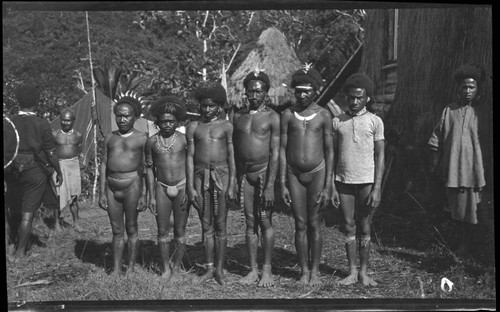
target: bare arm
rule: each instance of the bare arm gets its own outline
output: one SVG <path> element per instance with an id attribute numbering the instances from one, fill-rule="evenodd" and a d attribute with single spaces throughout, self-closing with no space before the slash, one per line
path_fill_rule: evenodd
<path id="1" fill-rule="evenodd" d="M 100 172 L 100 190 L 99 205 L 102 209 L 107 210 L 107 201 L 106 184 L 106 180 L 107 158 L 107 148 L 108 142 L 112 134 L 109 134 L 104 141 L 103 146 L 103 152 L 101 161 Z"/>
<path id="2" fill-rule="evenodd" d="M 226 130 L 226 140 L 228 156 L 229 174 L 229 179 L 228 192 L 227 192 L 229 199 L 235 200 L 236 174 L 236 168 L 234 154 L 234 148 L 232 140 L 233 132 L 233 126 L 231 123 L 227 123 Z"/>
<path id="3" fill-rule="evenodd" d="M 321 205 L 325 205 L 328 201 L 329 202 L 332 196 L 332 192 L 335 191 L 335 187 L 332 182 L 333 174 L 333 163 L 334 159 L 333 142 L 333 130 L 331 114 L 325 110 L 322 116 L 324 121 L 323 130 L 323 145 L 325 157 L 326 169 L 325 184 L 323 189 L 318 198 L 317 203 Z"/>
<path id="4" fill-rule="evenodd" d="M 380 140 L 375 142 L 374 148 L 375 168 L 375 180 L 370 195 L 369 195 L 367 204 L 375 208 L 380 204 L 381 198 L 381 188 L 382 178 L 384 170 L 385 158 L 385 140 Z"/>
<path id="5" fill-rule="evenodd" d="M 187 190 L 189 201 L 191 201 L 194 206 L 198 208 L 197 196 L 198 196 L 196 191 L 194 187 L 194 155 L 195 151 L 194 138 L 194 133 L 196 129 L 197 125 L 195 122 L 189 125 L 186 130 L 187 148 L 186 168 Z"/>
<path id="6" fill-rule="evenodd" d="M 146 188 L 149 195 L 147 205 L 151 212 L 156 215 L 156 204 L 154 190 L 154 170 L 152 154 L 153 139 L 152 137 L 148 139 L 145 148 L 145 156 L 146 178 Z"/>
<path id="7" fill-rule="evenodd" d="M 287 167 L 286 152 L 288 128 L 288 121 L 290 120 L 291 112 L 287 109 L 281 117 L 280 122 L 280 134 L 279 167 L 280 168 L 279 173 L 279 177 L 280 181 L 279 181 L 282 193 L 282 198 L 286 205 L 290 205 L 291 201 L 290 193 L 286 185 L 286 177 Z"/>
<path id="8" fill-rule="evenodd" d="M 274 189 L 275 181 L 278 170 L 279 165 L 280 143 L 280 123 L 279 116 L 276 112 L 271 115 L 271 125 L 270 148 L 270 156 L 268 165 L 269 167 L 269 173 L 267 178 L 267 182 L 264 191 L 264 200 L 267 208 L 271 208 L 274 204 Z"/>

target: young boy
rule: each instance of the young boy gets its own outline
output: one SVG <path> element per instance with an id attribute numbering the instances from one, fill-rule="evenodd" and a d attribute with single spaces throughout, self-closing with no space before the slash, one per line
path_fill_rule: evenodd
<path id="1" fill-rule="evenodd" d="M 187 188 L 189 200 L 198 211 L 202 225 L 204 247 L 205 251 L 207 270 L 205 274 L 195 279 L 194 283 L 201 283 L 215 276 L 216 281 L 222 285 L 226 284 L 223 268 L 227 242 L 226 226 L 227 216 L 226 195 L 229 200 L 234 200 L 235 182 L 235 165 L 232 139 L 233 131 L 233 125 L 227 120 L 221 120 L 219 116 L 220 110 L 226 101 L 226 92 L 220 83 L 212 82 L 205 82 L 195 92 L 194 96 L 200 102 L 201 120 L 192 122 L 187 128 L 186 133 L 188 147 L 187 164 Z M 214 271 L 214 250 L 216 265 Z"/>
<path id="2" fill-rule="evenodd" d="M 189 212 L 187 208 L 186 187 L 186 168 L 187 142 L 184 134 L 176 130 L 179 125 L 179 121 L 184 121 L 186 114 L 185 106 L 178 97 L 172 96 L 164 96 L 151 106 L 150 113 L 156 120 L 155 122 L 160 131 L 148 139 L 145 152 L 147 172 L 146 182 L 149 195 L 148 200 L 148 207 L 156 217 L 158 229 L 158 244 L 164 269 L 163 277 L 168 281 L 175 281 L 180 277 L 181 264 L 185 251 L 185 231 Z M 175 255 L 171 269 L 169 264 L 170 258 L 168 237 L 170 229 L 170 215 L 173 210 L 174 226 Z"/>
<path id="3" fill-rule="evenodd" d="M 319 73 L 307 64 L 304 68 L 297 71 L 292 75 L 291 87 L 295 88 L 296 105 L 285 110 L 281 117 L 280 126 L 281 130 L 280 149 L 280 183 L 282 190 L 282 198 L 287 205 L 291 205 L 295 221 L 295 244 L 299 262 L 302 271 L 299 283 L 303 285 L 317 286 L 321 284 L 319 267 L 322 245 L 322 237 L 320 229 L 322 208 L 329 202 L 333 193 L 334 199 L 338 198 L 335 188 L 332 182 L 333 166 L 333 148 L 331 114 L 324 108 L 318 105 L 315 101 L 316 96 L 322 85 L 322 79 Z M 285 183 L 288 177 L 288 185 Z"/>
<path id="4" fill-rule="evenodd" d="M 270 99 L 267 94 L 270 86 L 269 77 L 262 71 L 257 70 L 248 74 L 243 82 L 245 88 L 249 106 L 235 112 L 233 119 L 234 129 L 234 137 L 238 179 L 240 186 L 240 203 L 244 210 L 246 222 L 246 239 L 251 269 L 250 273 L 239 281 L 243 284 L 251 284 L 259 279 L 257 267 L 258 229 L 262 228 L 263 238 L 264 260 L 261 278 L 258 285 L 262 287 L 269 287 L 274 284 L 271 269 L 271 261 L 274 244 L 274 232 L 271 219 L 274 202 L 274 184 L 278 168 L 279 154 L 279 114 L 270 108 Z"/>
<path id="5" fill-rule="evenodd" d="M 144 157 L 144 149 L 147 139 L 146 135 L 134 128 L 134 123 L 141 113 L 141 103 L 136 94 L 128 94 L 120 97 L 113 108 L 118 129 L 107 136 L 104 142 L 102 161 L 100 172 L 100 191 L 99 206 L 108 212 L 113 234 L 112 246 L 113 252 L 113 268 L 112 275 L 117 275 L 121 273 L 121 264 L 124 246 L 124 233 L 126 229 L 128 240 L 128 270 L 133 272 L 138 250 L 139 242 L 137 224 L 138 213 L 146 208 L 143 192 L 142 176 Z M 124 224 L 124 214 L 126 222 Z"/>
<path id="6" fill-rule="evenodd" d="M 340 198 L 340 204 L 344 217 L 346 233 L 346 250 L 350 273 L 345 279 L 341 280 L 340 284 L 349 285 L 359 281 L 364 285 L 376 285 L 377 283 L 367 275 L 367 271 L 369 260 L 371 233 L 371 222 L 374 212 L 381 200 L 381 184 L 384 167 L 384 129 L 382 119 L 366 110 L 366 105 L 370 100 L 370 96 L 373 91 L 373 83 L 365 74 L 357 73 L 352 75 L 346 80 L 343 89 L 346 94 L 349 110 L 333 119 L 334 143 L 337 157 L 336 168 L 336 183 Z M 356 224 L 354 218 L 356 209 L 361 219 L 361 236 L 359 241 L 360 269 L 358 274 L 356 263 Z"/>

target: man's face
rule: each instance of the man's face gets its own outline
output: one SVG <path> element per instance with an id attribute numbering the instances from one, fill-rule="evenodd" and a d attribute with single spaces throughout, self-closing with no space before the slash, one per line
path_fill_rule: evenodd
<path id="1" fill-rule="evenodd" d="M 119 105 L 116 112 L 115 117 L 116 122 L 120 133 L 126 133 L 130 131 L 133 127 L 136 120 L 137 119 L 134 113 L 134 110 L 132 106 L 128 104 L 124 103 Z"/>
<path id="2" fill-rule="evenodd" d="M 369 100 L 369 98 L 366 94 L 366 90 L 362 88 L 350 88 L 347 94 L 347 101 L 351 112 L 356 113 L 363 109 L 366 105 L 366 104 Z"/>
<path id="3" fill-rule="evenodd" d="M 160 115 L 156 122 L 156 123 L 159 128 L 160 134 L 167 137 L 173 134 L 178 125 L 178 121 L 176 117 L 169 113 L 165 113 L 161 115 Z"/>
<path id="4" fill-rule="evenodd" d="M 294 94 L 296 99 L 299 106 L 306 107 L 310 105 L 314 100 L 316 96 L 316 93 L 314 89 L 310 83 L 302 83 L 302 84 L 295 86 L 295 89 Z"/>
<path id="5" fill-rule="evenodd" d="M 73 127 L 74 121 L 74 116 L 70 113 L 69 112 L 62 114 L 60 120 L 61 124 L 61 129 L 65 132 L 66 132 L 70 131 Z"/>
<path id="6" fill-rule="evenodd" d="M 210 98 L 205 98 L 200 101 L 200 106 L 201 116 L 205 121 L 209 121 L 213 119 L 218 116 L 219 112 L 219 106 L 217 102 Z"/>
<path id="7" fill-rule="evenodd" d="M 460 85 L 460 91 L 459 89 L 460 96 L 464 101 L 469 102 L 473 101 L 476 97 L 478 92 L 477 83 L 474 79 L 470 78 L 466 79 L 464 79 Z"/>
<path id="8" fill-rule="evenodd" d="M 259 80 L 251 80 L 247 85 L 247 87 L 245 93 L 248 99 L 250 105 L 250 109 L 256 109 L 261 105 L 265 98 L 268 92 L 267 91 L 266 84 Z"/>

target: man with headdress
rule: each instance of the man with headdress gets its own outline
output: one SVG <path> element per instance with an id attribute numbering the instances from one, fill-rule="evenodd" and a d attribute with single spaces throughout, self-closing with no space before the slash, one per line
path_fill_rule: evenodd
<path id="1" fill-rule="evenodd" d="M 481 192 L 485 184 L 484 169 L 478 129 L 479 125 L 478 110 L 480 87 L 485 78 L 484 70 L 479 66 L 472 64 L 467 64 L 458 68 L 452 76 L 458 88 L 458 97 L 457 101 L 446 106 L 428 142 L 432 155 L 431 171 L 439 176 L 444 183 L 448 202 L 447 207 L 451 212 L 451 217 L 461 225 L 461 243 L 457 251 L 459 255 L 465 254 L 471 246 L 470 241 L 473 225 L 477 224 L 477 210 L 481 200 Z"/>
<path id="2" fill-rule="evenodd" d="M 349 110 L 333 119 L 334 146 L 336 154 L 336 173 L 335 182 L 340 198 L 340 204 L 344 217 L 346 236 L 346 250 L 350 274 L 344 279 L 339 282 L 344 285 L 349 285 L 359 281 L 364 285 L 376 285 L 377 283 L 367 275 L 371 236 L 371 221 L 376 207 L 380 204 L 381 196 L 381 185 L 384 167 L 384 128 L 382 120 L 378 116 L 366 110 L 366 105 L 370 100 L 373 90 L 373 83 L 369 77 L 361 73 L 357 73 L 348 77 L 343 87 Z M 360 218 L 361 235 L 359 242 L 360 272 L 357 271 L 356 260 L 357 247 L 356 242 L 356 229 L 355 210 Z"/>
<path id="3" fill-rule="evenodd" d="M 73 128 L 73 125 L 76 117 L 74 112 L 69 109 L 64 109 L 61 113 L 60 117 L 61 129 L 53 131 L 56 143 L 56 151 L 63 176 L 63 182 L 56 190 L 59 197 L 59 204 L 54 211 L 55 226 L 56 230 L 60 230 L 60 220 L 59 222 L 60 212 L 68 205 L 73 219 L 73 228 L 78 232 L 84 231 L 78 224 L 79 219 L 78 212 L 78 197 L 81 193 L 81 180 L 79 160 L 79 156 L 81 152 L 82 134 Z"/>
<path id="4" fill-rule="evenodd" d="M 124 247 L 124 233 L 127 232 L 128 240 L 128 270 L 133 272 L 139 246 L 139 241 L 137 225 L 138 213 L 146 208 L 145 197 L 143 193 L 143 185 L 142 176 L 144 161 L 144 149 L 148 136 L 134 128 L 134 123 L 141 113 L 141 99 L 134 93 L 128 92 L 119 98 L 113 108 L 118 129 L 107 136 L 104 142 L 102 160 L 100 171 L 100 189 L 99 206 L 108 212 L 113 234 L 112 244 L 113 254 L 113 268 L 112 275 L 121 274 L 122 258 Z M 124 214 L 126 221 L 124 225 Z"/>
<path id="5" fill-rule="evenodd" d="M 48 122 L 44 119 L 37 117 L 35 112 L 38 106 L 40 97 L 40 90 L 30 85 L 22 85 L 16 89 L 16 96 L 20 109 L 18 115 L 12 117 L 12 122 L 19 133 L 19 143 L 18 152 L 10 167 L 10 172 L 6 178 L 8 184 L 6 197 L 10 211 L 10 227 L 15 239 L 15 258 L 25 257 L 27 250 L 35 212 L 41 205 L 50 176 L 53 172 L 50 167 L 54 168 L 57 174 L 56 185 L 60 185 L 63 181 L 56 150 L 56 144 Z"/>
<path id="6" fill-rule="evenodd" d="M 280 183 L 284 202 L 291 206 L 295 222 L 295 244 L 299 262 L 302 272 L 299 282 L 304 285 L 316 286 L 321 284 L 319 268 L 322 247 L 321 222 L 321 216 L 324 206 L 328 204 L 333 194 L 334 198 L 338 200 L 336 190 L 332 183 L 333 165 L 332 117 L 329 111 L 319 105 L 314 101 L 322 85 L 322 79 L 319 73 L 312 68 L 310 64 L 306 64 L 303 69 L 296 71 L 292 76 L 291 86 L 295 89 L 294 95 L 297 101 L 296 105 L 285 110 L 282 114 L 280 124 L 281 133 L 280 144 Z"/>
<path id="7" fill-rule="evenodd" d="M 150 113 L 155 119 L 155 124 L 159 128 L 159 132 L 149 138 L 146 144 L 145 152 L 146 162 L 146 182 L 149 195 L 147 205 L 156 218 L 158 229 L 158 244 L 164 269 L 163 277 L 168 281 L 174 281 L 179 278 L 181 271 L 181 263 L 186 249 L 185 245 L 186 241 L 185 232 L 189 213 L 186 194 L 186 169 L 187 143 L 185 134 L 177 130 L 180 122 L 185 120 L 186 112 L 184 103 L 177 96 L 164 96 L 157 100 L 150 108 Z M 172 268 L 170 268 L 170 257 L 168 236 L 170 231 L 170 217 L 173 210 L 175 253 L 173 260 Z"/>
<path id="8" fill-rule="evenodd" d="M 240 187 L 240 204 L 245 214 L 246 224 L 246 241 L 251 269 L 250 273 L 239 281 L 243 284 L 251 284 L 259 279 L 258 272 L 257 255 L 259 226 L 263 236 L 264 262 L 262 269 L 262 276 L 258 285 L 264 287 L 272 286 L 274 282 L 271 271 L 271 261 L 274 244 L 274 232 L 271 219 L 274 202 L 274 187 L 279 161 L 279 114 L 270 108 L 270 99 L 267 93 L 270 87 L 270 79 L 263 71 L 257 69 L 247 75 L 243 82 L 246 97 L 249 106 L 235 112 L 233 117 L 234 131 L 235 153 L 238 180 Z"/>
<path id="9" fill-rule="evenodd" d="M 186 135 L 188 147 L 187 164 L 187 190 L 190 201 L 197 210 L 201 221 L 207 271 L 202 276 L 195 278 L 194 283 L 201 283 L 214 277 L 219 284 L 224 285 L 226 281 L 224 274 L 224 261 L 227 244 L 227 237 L 226 226 L 228 211 L 225 199 L 234 200 L 235 182 L 236 184 L 234 154 L 232 137 L 233 133 L 233 127 L 229 120 L 220 120 L 220 109 L 226 102 L 226 91 L 219 82 L 205 82 L 195 90 L 194 96 L 200 104 L 201 120 L 190 123 L 186 130 Z M 214 267 L 214 251 L 215 253 L 215 270 Z"/>

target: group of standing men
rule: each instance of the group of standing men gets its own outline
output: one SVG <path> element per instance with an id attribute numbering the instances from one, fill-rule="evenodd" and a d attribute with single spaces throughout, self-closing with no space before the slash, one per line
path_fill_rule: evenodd
<path id="1" fill-rule="evenodd" d="M 282 200 L 291 208 L 295 223 L 295 245 L 301 272 L 299 283 L 312 286 L 321 285 L 319 266 L 322 247 L 321 214 L 331 204 L 343 212 L 346 236 L 345 245 L 350 272 L 340 283 L 346 286 L 360 281 L 364 285 L 377 285 L 367 272 L 369 262 L 371 223 L 374 210 L 381 202 L 381 187 L 384 168 L 384 125 L 380 118 L 366 109 L 374 88 L 373 82 L 364 74 L 353 74 L 346 81 L 343 88 L 349 106 L 346 112 L 336 116 L 315 102 L 323 82 L 319 73 L 307 64 L 292 75 L 291 83 L 297 103 L 280 113 L 274 112 L 268 93 L 272 83 L 264 71 L 257 68 L 243 80 L 247 105 L 231 112 L 227 118 L 223 118 L 223 107 L 227 100 L 225 90 L 219 82 L 205 82 L 193 93 L 200 105 L 201 119 L 180 127 L 186 116 L 185 104 L 177 96 L 165 96 L 154 102 L 150 111 L 160 132 L 150 137 L 134 128 L 134 123 L 141 113 L 141 98 L 132 92 L 119 96 L 113 109 L 118 129 L 105 138 L 101 165 L 99 206 L 108 212 L 112 228 L 113 274 L 122 273 L 122 257 L 125 246 L 124 233 L 128 238 L 128 270 L 133 270 L 139 247 L 137 223 L 138 213 L 148 208 L 156 216 L 159 248 L 164 271 L 163 276 L 168 280 L 178 280 L 186 247 L 185 231 L 191 204 L 197 211 L 201 222 L 206 272 L 193 280 L 197 284 L 213 278 L 220 284 L 225 284 L 224 265 L 227 243 L 228 200 L 235 200 L 237 192 L 246 220 L 246 240 L 251 270 L 239 283 L 270 287 L 274 282 L 271 267 L 274 238 L 272 215 L 275 198 L 275 182 L 278 177 Z M 57 145 L 62 146 L 56 155 L 56 145 L 47 125 L 43 124 L 39 133 L 44 139 L 36 147 L 44 151 L 57 174 L 57 184 L 63 180 L 57 157 L 70 159 L 77 155 L 73 147 L 80 144 L 82 136 L 74 135 L 66 128 L 55 134 Z M 32 215 L 42 200 L 42 191 L 28 208 L 24 203 L 21 228 L 31 225 Z M 260 228 L 264 257 L 261 275 L 258 269 L 257 256 Z M 175 248 L 171 264 L 169 234 L 172 211 L 174 219 L 173 235 Z M 19 230 L 18 251 L 23 252 L 26 231 Z M 436 131 L 431 143 L 441 149 L 441 134 Z M 61 121 L 69 125 L 74 115 L 63 113 Z M 37 120 L 15 123 L 21 127 L 41 123 Z M 21 95 L 19 101 L 22 111 L 28 107 Z M 46 183 L 40 170 L 37 184 Z M 355 261 L 358 247 L 360 262 L 360 271 Z M 470 98 L 469 93 L 463 91 L 463 98 Z M 20 151 L 28 150 L 22 145 Z M 355 211 L 360 220 L 355 220 Z"/>
<path id="2" fill-rule="evenodd" d="M 108 211 L 112 227 L 114 264 L 112 275 L 121 273 L 125 231 L 128 237 L 129 270 L 133 270 L 138 250 L 137 214 L 148 207 L 156 217 L 158 229 L 158 244 L 166 280 L 177 280 L 185 250 L 185 229 L 191 204 L 197 211 L 201 222 L 206 272 L 194 279 L 193 283 L 202 283 L 213 278 L 220 284 L 225 284 L 224 265 L 228 237 L 226 227 L 229 200 L 235 200 L 237 194 L 246 219 L 246 238 L 251 270 L 239 283 L 248 284 L 258 282 L 259 286 L 268 287 L 274 284 L 271 266 L 274 238 L 272 215 L 275 198 L 275 183 L 278 176 L 283 201 L 291 207 L 295 222 L 295 244 L 301 271 L 300 284 L 313 286 L 321 284 L 319 268 L 322 245 L 322 237 L 320 227 L 322 210 L 331 203 L 343 209 L 348 233 L 346 243 L 351 274 L 340 283 L 349 284 L 359 281 L 366 285 L 376 284 L 367 274 L 372 210 L 380 203 L 380 187 L 384 160 L 383 125 L 381 119 L 366 110 L 365 106 L 374 85 L 366 75 L 358 74 L 351 76 L 346 83 L 345 89 L 350 107 L 349 114 L 336 117 L 314 101 L 324 82 L 317 71 L 307 65 L 293 73 L 291 86 L 295 89 L 296 105 L 285 110 L 281 115 L 273 110 L 268 92 L 271 86 L 270 78 L 259 68 L 247 75 L 243 82 L 247 105 L 239 109 L 235 109 L 224 119 L 223 107 L 227 100 L 225 90 L 219 82 L 205 82 L 195 90 L 194 95 L 200 105 L 200 119 L 179 128 L 186 116 L 185 104 L 176 96 L 165 96 L 156 101 L 149 109 L 160 132 L 150 137 L 134 128 L 134 122 L 141 114 L 141 100 L 136 94 L 131 93 L 119 97 L 114 108 L 118 129 L 105 138 L 101 170 L 101 183 L 100 207 Z M 357 203 L 360 209 L 362 234 L 360 246 L 361 271 L 357 273 L 354 212 Z M 174 218 L 174 237 L 175 249 L 170 262 L 169 222 L 172 211 Z M 257 255 L 260 230 L 264 254 L 264 261 L 261 275 L 258 270 Z M 142 171 L 146 170 L 146 184 L 142 180 Z M 337 162 L 337 175 L 333 174 Z"/>

